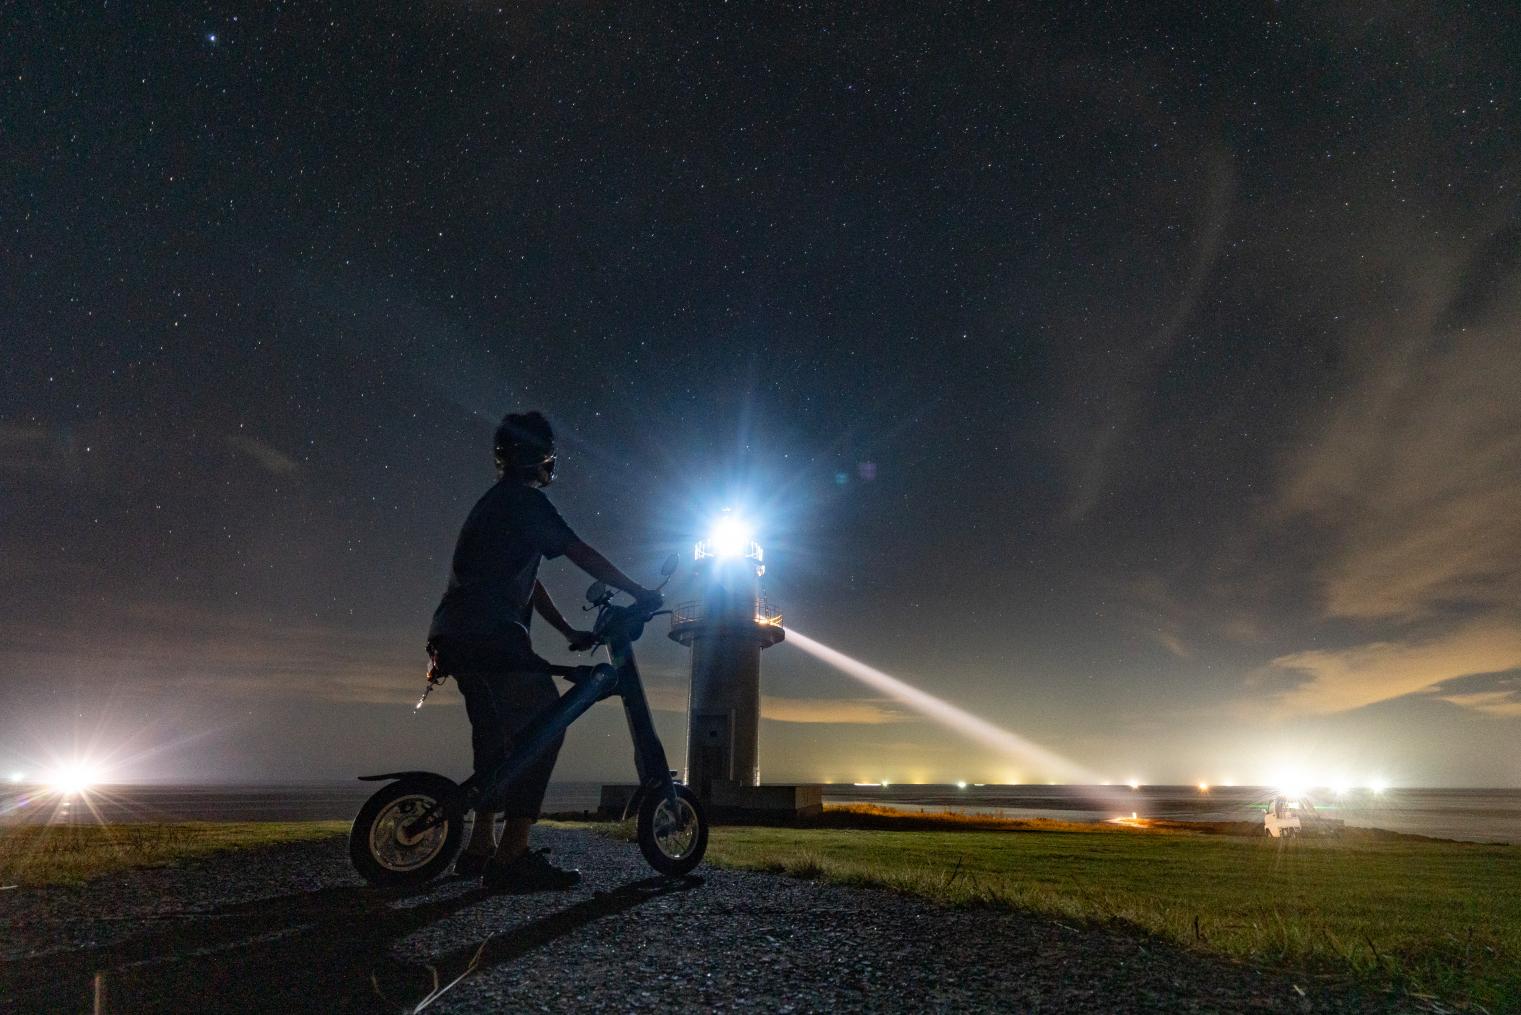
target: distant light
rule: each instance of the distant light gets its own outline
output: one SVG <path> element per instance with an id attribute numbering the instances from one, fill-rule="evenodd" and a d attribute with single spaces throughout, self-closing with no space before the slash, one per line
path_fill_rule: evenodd
<path id="1" fill-rule="evenodd" d="M 963 780 L 956 782 L 957 788 L 963 790 L 968 787 L 968 783 Z"/>
<path id="2" fill-rule="evenodd" d="M 880 786 L 885 789 L 890 787 L 891 783 L 887 780 L 881 780 Z"/>
<path id="3" fill-rule="evenodd" d="M 83 762 L 76 762 L 61 766 L 50 773 L 45 780 L 47 786 L 55 792 L 67 796 L 85 793 L 99 781 L 100 774 L 94 766 Z"/>
<path id="4" fill-rule="evenodd" d="M 1201 793 L 1206 793 L 1210 790 L 1210 785 L 1206 782 L 1201 782 L 1198 784 L 1198 788 Z"/>
<path id="5" fill-rule="evenodd" d="M 1329 781 L 1329 787 L 1335 795 L 1341 796 L 1346 794 L 1353 788 L 1350 780 L 1343 775 Z"/>
<path id="6" fill-rule="evenodd" d="M 23 782 L 26 777 L 24 772 L 20 771 L 14 771 L 9 774 L 8 779 L 13 784 Z"/>
<path id="7" fill-rule="evenodd" d="M 1138 812 L 1133 811 L 1131 815 L 1131 820 L 1138 820 Z"/>
<path id="8" fill-rule="evenodd" d="M 1381 778 L 1374 778 L 1369 782 L 1369 787 L 1374 794 L 1381 794 L 1389 789 L 1389 782 Z"/>
<path id="9" fill-rule="evenodd" d="M 1277 774 L 1271 782 L 1276 787 L 1278 794 L 1286 797 L 1297 798 L 1303 796 L 1306 784 L 1304 779 L 1297 770 L 1287 770 Z"/>
<path id="10" fill-rule="evenodd" d="M 1138 790 L 1140 786 L 1139 780 L 1133 777 L 1126 782 L 1132 790 Z"/>
<path id="11" fill-rule="evenodd" d="M 218 36 L 214 33 L 207 33 L 207 41 L 212 44 L 216 44 L 218 40 Z"/>

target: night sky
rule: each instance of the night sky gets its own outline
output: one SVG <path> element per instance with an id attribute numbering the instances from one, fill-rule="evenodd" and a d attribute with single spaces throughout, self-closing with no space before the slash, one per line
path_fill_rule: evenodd
<path id="1" fill-rule="evenodd" d="M 325 4 L 106 5 L 10 9 L 0 63 L 0 770 L 32 771 L 83 754 L 134 780 L 335 778 L 420 765 L 463 776 L 469 756 L 465 714 L 451 686 L 415 715 L 426 633 L 460 521 L 493 479 L 489 435 L 503 411 L 542 408 L 559 427 L 562 460 L 551 496 L 578 533 L 642 579 L 730 504 L 758 523 L 771 597 L 791 626 L 1118 780 L 1262 782 L 1283 773 L 1428 785 L 1521 785 L 1521 19 L 1498 5 L 750 5 Z M 764 657 L 763 779 L 1044 781 L 1048 774 L 966 742 L 785 644 Z M 630 778 L 633 764 L 620 710 L 609 702 L 574 729 L 557 770 L 562 779 Z M 685 652 L 655 629 L 638 645 L 670 753 L 684 752 Z M 563 609 L 578 608 L 585 579 L 562 559 L 542 571 Z M 542 624 L 539 651 L 569 658 Z"/>

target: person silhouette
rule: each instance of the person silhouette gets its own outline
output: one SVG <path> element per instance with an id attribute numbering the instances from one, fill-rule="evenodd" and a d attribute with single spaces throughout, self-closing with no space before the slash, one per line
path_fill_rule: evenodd
<path id="1" fill-rule="evenodd" d="M 536 577 L 542 560 L 564 556 L 594 578 L 646 602 L 660 595 L 634 581 L 576 535 L 543 492 L 555 475 L 557 459 L 553 428 L 540 411 L 506 414 L 494 434 L 497 481 L 473 506 L 456 540 L 447 587 L 431 621 L 428 644 L 441 673 L 454 677 L 465 702 L 471 728 L 474 770 L 487 771 L 505 758 L 515 739 L 524 734 L 535 715 L 559 699 L 555 686 L 524 634 L 535 612 L 565 637 L 572 651 L 593 647 L 593 634 L 570 625 Z M 518 778 L 486 798 L 477 806 L 472 834 L 456 865 L 456 874 L 481 877 L 486 887 L 523 892 L 571 887 L 581 878 L 578 871 L 554 867 L 544 851 L 529 850 L 529 830 L 539 816 L 546 788 L 564 738 L 562 734 Z M 496 814 L 506 819 L 500 842 L 493 839 Z"/>

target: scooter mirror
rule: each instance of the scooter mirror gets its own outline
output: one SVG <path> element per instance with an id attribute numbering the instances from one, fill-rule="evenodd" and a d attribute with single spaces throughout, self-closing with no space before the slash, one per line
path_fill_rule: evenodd
<path id="1" fill-rule="evenodd" d="M 607 593 L 607 587 L 605 583 L 599 580 L 592 583 L 586 591 L 585 596 L 586 600 L 590 603 L 597 603 L 604 599 Z"/>
<path id="2" fill-rule="evenodd" d="M 673 553 L 666 558 L 661 567 L 660 571 L 661 577 L 669 577 L 675 573 L 679 565 L 679 558 L 677 554 Z"/>

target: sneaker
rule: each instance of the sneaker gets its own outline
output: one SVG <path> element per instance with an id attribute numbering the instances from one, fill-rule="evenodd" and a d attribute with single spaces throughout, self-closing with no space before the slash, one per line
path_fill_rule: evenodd
<path id="1" fill-rule="evenodd" d="M 558 868 L 547 859 L 548 849 L 528 851 L 509 862 L 501 862 L 494 859 L 486 865 L 482 875 L 482 883 L 488 889 L 516 893 L 528 893 L 550 890 L 563 890 L 571 888 L 582 879 L 579 870 Z"/>
<path id="2" fill-rule="evenodd" d="M 466 850 L 459 855 L 452 871 L 456 877 L 469 878 L 473 879 L 481 876 L 486 868 L 491 858 L 491 853 L 473 852 Z"/>

